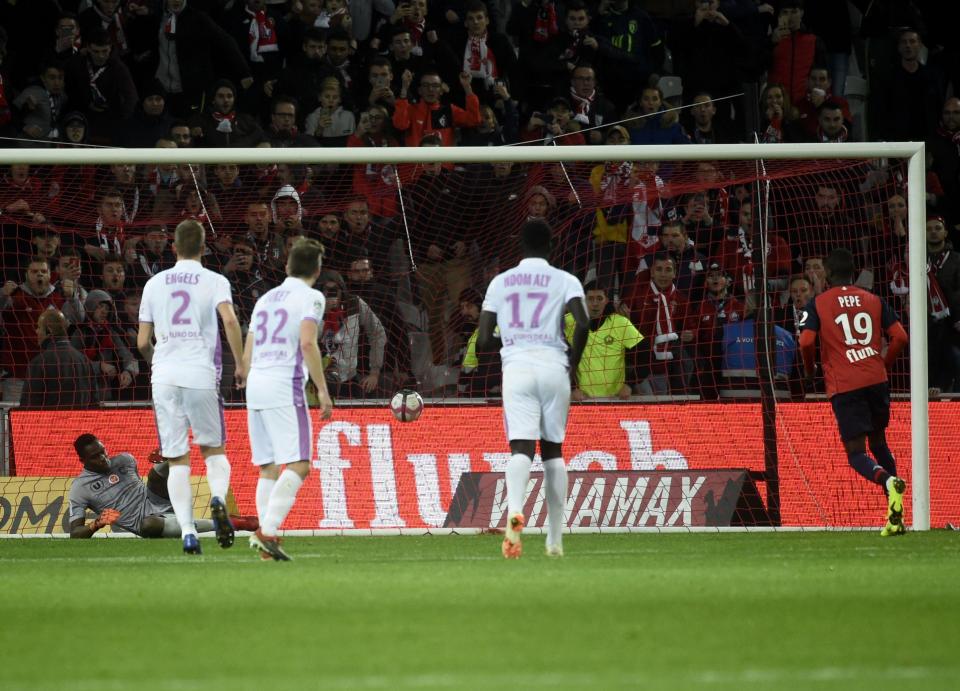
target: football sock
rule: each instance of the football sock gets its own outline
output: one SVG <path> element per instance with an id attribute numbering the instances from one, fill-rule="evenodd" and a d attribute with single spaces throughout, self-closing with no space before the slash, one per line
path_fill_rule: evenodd
<path id="1" fill-rule="evenodd" d="M 222 454 L 208 456 L 205 460 L 207 472 L 207 480 L 211 493 L 211 497 L 218 497 L 225 502 L 229 488 L 231 468 L 226 456 Z"/>
<path id="2" fill-rule="evenodd" d="M 167 484 L 169 498 L 179 525 L 181 536 L 185 536 L 189 534 L 197 534 L 193 519 L 193 510 L 192 491 L 190 483 L 190 465 L 172 465 L 169 469 Z"/>
<path id="3" fill-rule="evenodd" d="M 870 450 L 877 461 L 889 475 L 893 476 L 897 475 L 896 463 L 890 448 L 885 444 L 880 445 L 871 445 Z"/>
<path id="4" fill-rule="evenodd" d="M 258 518 L 261 524 L 265 523 L 271 493 L 276 482 L 275 479 L 260 477 L 257 484 L 256 491 L 256 507 Z"/>
<path id="5" fill-rule="evenodd" d="M 890 475 L 883 467 L 879 465 L 867 454 L 863 452 L 858 452 L 854 453 L 848 453 L 848 462 L 857 472 L 865 478 L 874 483 L 884 486 Z"/>
<path id="6" fill-rule="evenodd" d="M 297 493 L 304 480 L 297 473 L 289 469 L 285 469 L 276 482 L 270 495 L 268 507 L 265 518 L 261 524 L 261 532 L 265 535 L 274 536 L 294 504 Z"/>
<path id="7" fill-rule="evenodd" d="M 508 503 L 508 514 L 523 513 L 527 486 L 529 479 L 532 459 L 524 454 L 513 454 L 507 464 L 505 473 L 506 479 Z"/>
<path id="8" fill-rule="evenodd" d="M 164 523 L 162 533 L 162 537 L 166 538 L 181 537 L 181 528 L 175 516 L 167 515 L 163 517 Z M 211 532 L 215 529 L 212 519 L 195 519 L 195 526 L 198 533 Z"/>
<path id="9" fill-rule="evenodd" d="M 546 545 L 551 546 L 560 546 L 562 542 L 562 534 L 566 524 L 565 510 L 566 506 L 568 481 L 566 467 L 562 458 L 554 458 L 543 461 L 545 490 L 548 510 Z"/>

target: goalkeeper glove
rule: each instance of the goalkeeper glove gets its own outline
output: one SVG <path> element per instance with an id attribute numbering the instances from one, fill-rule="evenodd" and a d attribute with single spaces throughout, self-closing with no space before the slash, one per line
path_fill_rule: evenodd
<path id="1" fill-rule="evenodd" d="M 117 510 L 112 508 L 105 508 L 96 519 L 87 525 L 95 532 L 105 526 L 114 524 L 119 518 L 121 513 Z"/>

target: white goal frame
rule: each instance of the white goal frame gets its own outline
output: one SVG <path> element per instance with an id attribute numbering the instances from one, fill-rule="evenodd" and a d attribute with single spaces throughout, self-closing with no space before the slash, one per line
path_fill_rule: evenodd
<path id="1" fill-rule="evenodd" d="M 868 142 L 833 144 L 764 144 L 572 146 L 448 147 L 309 148 L 159 149 L 87 148 L 81 149 L 5 149 L 0 155 L 1 164 L 60 165 L 154 164 L 169 163 L 214 164 L 218 163 L 261 164 L 265 162 L 297 164 L 324 162 L 349 164 L 442 162 L 446 163 L 515 162 L 562 162 L 620 160 L 643 161 L 741 160 L 858 159 L 895 158 L 908 159 L 907 194 L 908 211 L 909 273 L 915 278 L 926 274 L 925 232 L 925 151 L 923 142 Z M 912 530 L 930 530 L 928 377 L 927 368 L 927 326 L 925 318 L 911 320 L 909 359 L 911 414 L 911 436 Z M 908 303 L 912 315 L 925 315 L 927 310 L 927 292 L 925 280 L 911 280 Z"/>

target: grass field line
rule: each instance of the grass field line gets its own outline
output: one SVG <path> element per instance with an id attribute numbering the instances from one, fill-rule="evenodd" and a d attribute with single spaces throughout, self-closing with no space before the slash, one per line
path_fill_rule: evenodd
<path id="1" fill-rule="evenodd" d="M 694 684 L 705 686 L 737 684 L 752 685 L 801 683 L 876 682 L 897 682 L 945 679 L 955 676 L 957 669 L 921 667 L 827 666 L 798 669 L 752 667 L 736 672 L 724 670 L 704 670 L 691 673 L 618 674 L 562 673 L 478 674 L 475 670 L 468 673 L 322 676 L 312 688 L 335 689 L 394 689 L 497 688 L 595 688 L 599 685 L 632 688 L 643 683 Z M 261 688 L 261 680 L 245 676 L 225 676 L 218 679 L 153 679 L 137 685 L 141 688 L 168 691 L 203 691 L 222 684 L 236 690 Z M 83 678 L 70 680 L 71 691 L 125 691 L 130 688 L 130 681 L 105 678 Z M 41 682 L 7 688 L 40 691 L 64 688 L 59 684 L 48 684 Z M 279 670 L 273 683 L 290 682 L 300 689 L 303 679 L 287 680 Z"/>

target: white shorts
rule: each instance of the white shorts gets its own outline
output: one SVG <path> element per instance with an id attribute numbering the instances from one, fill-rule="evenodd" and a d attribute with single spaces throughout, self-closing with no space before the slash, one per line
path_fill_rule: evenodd
<path id="1" fill-rule="evenodd" d="M 262 409 L 248 409 L 248 428 L 253 464 L 259 466 L 271 463 L 284 464 L 305 460 L 312 461 L 312 427 L 309 409 L 305 406 L 285 406 L 276 408 Z"/>
<path id="2" fill-rule="evenodd" d="M 194 443 L 201 446 L 215 447 L 225 445 L 226 438 L 223 403 L 217 389 L 194 389 L 162 384 L 154 384 L 152 388 L 154 410 L 162 455 L 166 458 L 175 458 L 187 454 L 189 450 L 188 429 L 192 430 Z"/>
<path id="3" fill-rule="evenodd" d="M 504 366 L 502 378 L 502 396 L 505 428 L 508 441 L 517 440 L 540 440 L 562 444 L 565 437 L 566 424 L 569 410 L 571 389 L 567 368 L 559 365 L 541 365 L 534 368 L 526 364 L 519 363 Z"/>

